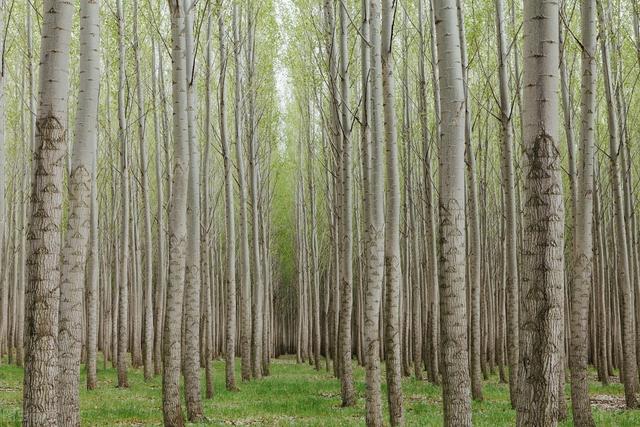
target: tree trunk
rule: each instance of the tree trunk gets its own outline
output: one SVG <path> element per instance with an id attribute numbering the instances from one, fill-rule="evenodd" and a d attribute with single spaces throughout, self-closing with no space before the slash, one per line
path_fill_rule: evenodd
<path id="1" fill-rule="evenodd" d="M 171 19 L 172 49 L 173 113 L 173 143 L 174 147 L 172 195 L 170 199 L 169 226 L 169 273 L 163 337 L 163 413 L 165 426 L 182 427 L 184 423 L 180 401 L 181 345 L 181 328 L 187 244 L 187 196 L 189 175 L 189 133 L 186 56 L 185 33 L 186 13 L 181 0 L 170 0 Z"/>
<path id="2" fill-rule="evenodd" d="M 133 37 L 136 80 L 136 92 L 138 108 L 138 135 L 140 162 L 140 177 L 142 193 L 142 201 L 144 213 L 144 271 L 142 275 L 144 282 L 144 361 L 144 376 L 145 380 L 151 379 L 153 372 L 153 304 L 152 300 L 153 284 L 153 256 L 151 222 L 151 211 L 149 195 L 147 150 L 145 138 L 145 108 L 142 83 L 140 72 L 140 46 L 138 26 L 138 0 L 133 0 Z"/>
<path id="3" fill-rule="evenodd" d="M 614 214 L 613 228 L 617 254 L 616 259 L 616 276 L 618 288 L 619 315 L 622 339 L 622 366 L 621 379 L 624 384 L 626 405 L 630 409 L 639 407 L 638 399 L 636 395 L 638 391 L 637 358 L 635 347 L 634 301 L 630 275 L 627 241 L 625 234 L 625 222 L 621 180 L 618 156 L 620 155 L 620 143 L 618 139 L 618 114 L 614 98 L 609 56 L 607 28 L 602 6 L 598 4 L 598 16 L 602 37 L 600 38 L 608 116 L 610 175 Z"/>
<path id="4" fill-rule="evenodd" d="M 227 61 L 227 54 L 225 42 L 226 33 L 223 10 L 221 8 L 219 16 L 219 47 L 221 60 L 218 90 L 219 94 L 219 117 L 220 137 L 224 167 L 224 181 L 226 210 L 225 214 L 226 226 L 226 259 L 225 270 L 226 274 L 225 287 L 226 312 L 225 333 L 225 379 L 226 389 L 230 391 L 236 391 L 235 370 L 236 324 L 236 245 L 235 218 L 233 192 L 233 179 L 229 143 L 227 135 L 226 94 L 225 90 Z M 222 7 L 222 0 L 220 0 L 217 6 Z"/>
<path id="5" fill-rule="evenodd" d="M 340 60 L 340 72 L 341 128 L 342 134 L 340 163 L 342 183 L 341 183 L 342 211 L 340 215 L 342 230 L 342 250 L 340 312 L 339 343 L 339 355 L 342 403 L 343 407 L 355 405 L 355 393 L 353 381 L 352 354 L 352 335 L 351 331 L 353 298 L 353 256 L 353 228 L 352 224 L 353 212 L 351 148 L 351 123 L 348 66 L 349 57 L 347 12 L 344 0 L 340 0 L 339 8 L 340 34 L 339 42 Z"/>
<path id="6" fill-rule="evenodd" d="M 187 204 L 187 239 L 185 275 L 184 310 L 184 332 L 183 367 L 185 383 L 184 389 L 188 421 L 195 422 L 202 420 L 203 413 L 200 395 L 200 292 L 201 288 L 200 219 L 200 158 L 197 137 L 195 71 L 195 52 L 193 31 L 194 17 L 196 4 L 194 0 L 183 0 L 185 11 L 185 55 L 187 94 L 187 112 L 189 155 L 189 166 Z"/>
<path id="7" fill-rule="evenodd" d="M 258 179 L 259 171 L 257 121 L 255 107 L 257 92 L 256 83 L 254 78 L 255 70 L 255 36 L 256 26 L 253 7 L 248 2 L 247 16 L 248 20 L 247 29 L 248 33 L 247 54 L 247 63 L 248 67 L 247 78 L 248 98 L 249 160 L 250 192 L 252 212 L 252 237 L 254 269 L 253 273 L 252 324 L 252 376 L 259 380 L 262 376 L 262 350 L 264 302 L 264 289 L 262 265 L 262 256 L 260 248 L 261 238 L 258 191 Z"/>
<path id="8" fill-rule="evenodd" d="M 248 381 L 251 377 L 251 280 L 250 257 L 248 237 L 247 202 L 247 193 L 243 151 L 242 130 L 242 97 L 241 90 L 242 86 L 241 73 L 241 49 L 239 4 L 235 2 L 233 8 L 234 69 L 235 81 L 235 143 L 237 176 L 240 198 L 240 244 L 241 248 L 240 275 L 241 292 L 240 305 L 241 319 L 240 344 L 242 375 L 242 381 Z"/>
<path id="9" fill-rule="evenodd" d="M 533 425 L 556 425 L 561 396 L 559 386 L 562 360 L 564 263 L 564 208 L 560 165 L 557 92 L 559 80 L 558 69 L 558 4 L 532 0 L 524 5 L 524 43 L 525 61 L 523 82 L 524 92 L 524 108 L 522 113 L 524 153 L 523 160 L 524 188 L 523 248 L 520 290 L 525 297 L 520 299 L 520 346 L 517 422 L 518 426 Z"/>
<path id="10" fill-rule="evenodd" d="M 43 18 L 40 69 L 39 100 L 36 123 L 37 128 L 33 158 L 34 173 L 31 190 L 32 206 L 27 237 L 29 244 L 27 263 L 28 269 L 28 279 L 26 289 L 25 352 L 25 371 L 23 393 L 23 424 L 27 426 L 36 425 L 57 426 L 58 398 L 56 393 L 58 368 L 57 340 L 58 332 L 58 312 L 59 296 L 57 290 L 60 284 L 59 256 L 61 247 L 62 203 L 64 172 L 62 159 L 66 152 L 69 79 L 69 48 L 74 7 L 71 2 L 59 0 L 46 0 L 43 5 Z M 4 81 L 4 68 L 0 72 Z M 5 144 L 1 135 L 0 143 Z"/>
<path id="11" fill-rule="evenodd" d="M 79 382 L 82 339 L 83 289 L 85 285 L 85 266 L 87 259 L 87 245 L 89 240 L 92 197 L 92 167 L 97 149 L 97 121 L 100 68 L 99 47 L 99 3 L 85 0 L 80 3 L 82 20 L 80 40 L 81 47 L 80 60 L 80 89 L 76 117 L 75 142 L 73 146 L 71 173 L 69 177 L 69 222 L 61 257 L 61 269 L 58 348 L 58 424 L 65 426 L 80 426 Z"/>
<path id="12" fill-rule="evenodd" d="M 128 272 L 129 250 L 129 226 L 130 219 L 129 208 L 130 198 L 129 191 L 128 146 L 126 130 L 127 126 L 125 114 L 125 25 L 122 0 L 117 0 L 117 11 L 119 42 L 119 75 L 118 98 L 118 119 L 119 127 L 118 138 L 121 144 L 121 189 L 121 221 L 119 273 L 118 324 L 117 340 L 118 344 L 118 358 L 117 362 L 118 380 L 118 387 L 128 388 L 127 373 L 127 353 L 129 337 L 129 277 Z"/>
<path id="13" fill-rule="evenodd" d="M 440 155 L 440 199 L 439 204 L 440 218 L 441 254 L 439 270 L 440 298 L 440 321 L 442 337 L 441 347 L 443 378 L 444 423 L 448 426 L 471 426 L 470 384 L 467 342 L 467 321 L 465 279 L 465 206 L 464 183 L 464 142 L 465 134 L 464 97 L 465 93 L 461 63 L 460 36 L 455 0 L 439 0 L 435 12 L 439 63 L 445 72 L 440 77 L 442 112 Z"/>
<path id="14" fill-rule="evenodd" d="M 393 22 L 395 14 L 395 2 L 391 0 L 382 0 L 381 55 L 383 87 L 386 159 L 386 207 L 384 253 L 385 277 L 385 356 L 388 400 L 391 426 L 398 426 L 403 424 L 403 414 L 401 376 L 400 336 L 402 336 L 400 322 L 400 305 L 401 279 L 402 275 L 400 257 L 400 183 L 398 161 L 397 134 L 394 97 L 395 85 L 392 54 L 393 44 Z"/>
<path id="15" fill-rule="evenodd" d="M 518 284 L 517 231 L 517 220 L 515 190 L 516 185 L 514 167 L 512 113 L 511 98 L 508 78 L 509 72 L 508 68 L 509 60 L 505 31 L 504 5 L 503 0 L 496 0 L 496 23 L 497 27 L 499 64 L 500 112 L 502 146 L 501 150 L 502 158 L 501 164 L 502 182 L 504 198 L 505 220 L 504 228 L 505 256 L 504 273 L 506 293 L 506 316 L 507 360 L 509 368 L 509 389 L 512 408 L 516 407 L 518 372 L 519 335 L 518 320 L 518 303 L 519 299 Z"/>
<path id="16" fill-rule="evenodd" d="M 154 375 L 160 374 L 162 363 L 162 340 L 161 340 L 163 305 L 166 282 L 166 266 L 165 245 L 166 234 L 165 230 L 164 199 L 164 192 L 163 169 L 161 161 L 161 147 L 160 126 L 157 108 L 153 110 L 154 128 L 154 133 L 156 146 L 155 155 L 156 179 L 157 221 L 157 250 L 154 313 Z M 162 54 L 156 50 L 155 43 L 152 42 L 152 96 L 153 105 L 158 105 L 159 97 L 164 95 L 158 95 L 159 89 L 158 84 L 157 73 L 161 73 L 164 71 L 158 68 L 156 62 L 156 56 Z M 166 167 L 168 170 L 169 166 L 167 163 Z"/>
<path id="17" fill-rule="evenodd" d="M 595 142 L 596 72 L 596 0 L 583 0 L 581 4 L 582 51 L 581 111 L 582 116 L 581 127 L 581 154 L 575 192 L 578 197 L 574 198 L 575 207 L 573 261 L 573 281 L 571 289 L 571 341 L 570 354 L 572 407 L 574 424 L 581 426 L 595 426 L 591 412 L 588 388 L 588 335 L 589 301 L 593 276 L 593 197 L 594 187 L 593 182 Z"/>

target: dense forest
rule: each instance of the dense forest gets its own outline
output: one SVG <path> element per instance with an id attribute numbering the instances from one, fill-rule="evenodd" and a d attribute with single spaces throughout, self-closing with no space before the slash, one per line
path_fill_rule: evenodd
<path id="1" fill-rule="evenodd" d="M 113 425 L 264 425 L 471 426 L 640 425 L 640 222 L 637 218 L 640 177 L 640 95 L 640 2 L 631 0 L 0 0 L 0 425 L 46 426 Z"/>

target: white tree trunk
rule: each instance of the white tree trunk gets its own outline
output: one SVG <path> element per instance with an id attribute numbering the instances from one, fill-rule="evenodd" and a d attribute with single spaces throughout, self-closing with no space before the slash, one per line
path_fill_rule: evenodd
<path id="1" fill-rule="evenodd" d="M 437 0 L 435 11 L 439 66 L 444 72 L 440 75 L 441 101 L 442 114 L 439 169 L 440 177 L 439 196 L 441 257 L 439 265 L 441 347 L 443 383 L 444 421 L 446 426 L 471 426 L 470 380 L 469 371 L 465 277 L 466 270 L 464 164 L 465 118 L 465 95 L 460 46 L 460 36 L 455 0 Z"/>
<path id="2" fill-rule="evenodd" d="M 127 126 L 125 113 L 125 24 L 122 0 L 117 0 L 118 31 L 119 37 L 119 74 L 118 97 L 118 119 L 119 127 L 118 138 L 121 144 L 121 168 L 120 172 L 121 178 L 121 224 L 120 244 L 119 277 L 118 282 L 119 286 L 118 309 L 118 331 L 117 335 L 118 349 L 117 365 L 118 375 L 118 387 L 128 387 L 127 372 L 127 352 L 129 337 L 129 298 L 128 294 L 129 282 L 128 268 L 129 254 L 129 224 L 130 220 L 129 205 L 129 179 L 128 146 L 126 131 Z"/>
<path id="3" fill-rule="evenodd" d="M 100 38 L 99 15 L 99 3 L 83 0 L 80 9 L 81 14 L 80 55 L 80 90 L 77 107 L 75 137 L 71 161 L 71 173 L 69 177 L 69 222 L 61 257 L 61 269 L 58 346 L 59 367 L 58 380 L 58 423 L 64 426 L 80 426 L 79 378 L 82 343 L 83 292 L 85 284 L 85 268 L 91 220 L 93 162 L 97 148 L 97 119 L 100 71 L 99 42 Z"/>
<path id="4" fill-rule="evenodd" d="M 62 160 L 66 154 L 69 77 L 69 52 L 74 4 L 63 0 L 46 0 L 43 4 L 43 17 L 39 92 L 40 96 L 37 112 L 37 130 L 33 157 L 32 206 L 27 237 L 29 244 L 27 261 L 28 269 L 28 279 L 26 287 L 25 354 L 25 371 L 23 393 L 23 425 L 57 425 L 58 399 L 56 392 L 58 377 L 58 350 L 57 346 L 59 297 L 57 290 L 60 284 L 59 256 L 61 247 L 62 204 L 64 164 Z"/>
<path id="5" fill-rule="evenodd" d="M 381 55 L 383 87 L 383 100 L 385 132 L 386 164 L 386 207 L 384 253 L 385 277 L 385 301 L 384 305 L 385 313 L 385 352 L 387 391 L 391 426 L 398 426 L 403 424 L 403 411 L 402 396 L 400 339 L 402 335 L 400 323 L 400 303 L 401 281 L 402 276 L 400 254 L 400 182 L 398 160 L 397 134 L 394 97 L 395 93 L 395 80 L 393 74 L 393 59 L 392 55 L 393 23 L 395 15 L 395 0 L 382 0 Z"/>
<path id="6" fill-rule="evenodd" d="M 573 200 L 576 204 L 574 228 L 573 269 L 573 281 L 571 289 L 571 341 L 570 354 L 572 407 L 574 424 L 581 426 L 595 426 L 591 412 L 588 385 L 588 332 L 589 301 L 591 294 L 591 285 L 593 277 L 593 237 L 592 232 L 593 212 L 595 132 L 596 82 L 596 0 L 583 0 L 581 4 L 582 52 L 581 110 L 582 116 L 580 133 L 581 141 L 580 161 L 575 192 L 579 196 Z"/>
<path id="7" fill-rule="evenodd" d="M 180 427 L 184 425 L 180 402 L 181 344 L 181 331 L 187 243 L 187 200 L 189 165 L 189 136 L 186 57 L 185 36 L 185 11 L 181 0 L 171 0 L 169 4 L 171 12 L 173 104 L 173 140 L 174 150 L 172 170 L 173 178 L 169 217 L 169 279 L 167 285 L 167 291 L 163 343 L 163 413 L 165 426 L 175 426 Z"/>
<path id="8" fill-rule="evenodd" d="M 218 90 L 219 94 L 219 117 L 220 137 L 224 167 L 224 180 L 226 209 L 225 214 L 226 235 L 225 292 L 226 310 L 225 333 L 225 381 L 227 390 L 232 391 L 237 390 L 235 375 L 236 319 L 236 249 L 235 214 L 233 192 L 233 181 L 231 156 L 227 134 L 226 94 L 225 87 L 226 81 L 227 53 L 225 43 L 226 32 L 224 24 L 224 14 L 221 9 L 219 20 L 219 46 L 221 62 Z M 222 0 L 218 4 L 222 7 Z"/>
<path id="9" fill-rule="evenodd" d="M 240 344 L 242 375 L 243 382 L 251 379 L 251 280 L 250 257 L 248 237 L 247 202 L 247 193 L 243 151 L 242 130 L 242 98 L 241 89 L 242 85 L 241 74 L 241 50 L 239 5 L 236 1 L 233 6 L 234 65 L 235 85 L 235 144 L 237 175 L 240 198 L 240 243 L 241 249 L 240 274 L 241 292 L 240 305 L 241 319 Z"/>
<path id="10" fill-rule="evenodd" d="M 200 242 L 200 158 L 197 137 L 195 73 L 195 54 L 193 28 L 196 2 L 192 0 L 183 0 L 185 11 L 185 46 L 186 50 L 185 61 L 187 92 L 187 111 L 188 125 L 189 159 L 188 193 L 187 198 L 187 252 L 185 270 L 184 317 L 184 345 L 183 366 L 185 381 L 185 399 L 187 407 L 187 416 L 189 421 L 196 422 L 202 419 L 203 413 L 200 395 L 200 342 L 199 337 L 200 315 L 201 265 Z"/>
<path id="11" fill-rule="evenodd" d="M 370 34 L 371 56 L 371 102 L 372 112 L 371 116 L 372 132 L 370 185 L 370 215 L 367 227 L 368 244 L 367 263 L 367 290 L 365 296 L 365 344 L 366 352 L 365 357 L 366 379 L 366 422 L 368 426 L 379 426 L 383 425 L 382 416 L 380 381 L 380 339 L 379 335 L 380 321 L 380 308 L 384 267 L 384 184 L 383 153 L 384 137 L 382 63 L 381 28 L 381 0 L 370 0 Z"/>
<path id="12" fill-rule="evenodd" d="M 557 424 L 560 406 L 559 371 L 564 361 L 562 357 L 564 265 L 564 208 L 559 147 L 559 114 L 557 94 L 559 87 L 558 4 L 541 0 L 526 2 L 524 6 L 524 49 L 525 55 L 523 85 L 524 89 L 522 118 L 524 151 L 523 160 L 524 191 L 522 196 L 524 204 L 522 266 L 520 280 L 520 292 L 524 297 L 519 300 L 520 347 L 518 373 L 517 426 L 542 425 L 551 426 Z"/>

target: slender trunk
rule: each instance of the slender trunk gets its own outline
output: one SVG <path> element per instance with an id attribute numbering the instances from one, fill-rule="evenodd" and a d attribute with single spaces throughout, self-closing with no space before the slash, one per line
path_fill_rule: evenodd
<path id="1" fill-rule="evenodd" d="M 252 214 L 252 237 L 254 269 L 253 274 L 253 284 L 252 312 L 253 316 L 252 327 L 252 376 L 259 380 L 262 376 L 262 350 L 264 302 L 264 289 L 261 252 L 260 247 L 261 236 L 260 227 L 261 218 L 259 214 L 258 183 L 258 142 L 257 121 L 255 107 L 257 92 L 256 83 L 254 78 L 255 70 L 255 36 L 256 26 L 253 8 L 249 5 L 247 10 L 248 22 L 247 29 L 248 33 L 247 54 L 248 71 L 247 75 L 248 101 L 248 128 L 250 191 Z"/>
<path id="2" fill-rule="evenodd" d="M 638 390 L 637 357 L 634 342 L 635 338 L 634 307 L 633 292 L 631 286 L 627 241 L 625 234 L 625 224 L 621 177 L 618 157 L 620 153 L 620 143 L 618 139 L 618 113 L 614 99 L 609 56 L 607 28 L 601 7 L 598 3 L 598 16 L 602 37 L 600 38 L 608 116 L 610 175 L 614 216 L 613 226 L 617 254 L 616 259 L 616 275 L 618 290 L 619 315 L 622 339 L 622 367 L 621 379 L 624 384 L 626 404 L 628 408 L 636 408 L 639 404 L 636 394 Z"/>
<path id="3" fill-rule="evenodd" d="M 129 297 L 128 293 L 129 285 L 128 265 L 129 257 L 129 225 L 130 220 L 129 205 L 130 201 L 129 188 L 128 144 L 126 130 L 127 126 L 125 112 L 125 21 L 122 0 L 117 0 L 118 33 L 119 37 L 119 75 L 118 98 L 118 119 L 119 127 L 118 136 L 121 146 L 121 171 L 121 221 L 119 273 L 118 326 L 117 338 L 118 344 L 118 358 L 117 362 L 118 380 L 118 387 L 128 388 L 127 371 L 127 355 L 129 335 Z"/>
<path id="4" fill-rule="evenodd" d="M 464 87 L 460 46 L 460 35 L 455 0 L 440 0 L 435 11 L 439 63 L 446 72 L 440 76 L 441 82 L 442 118 L 440 152 L 440 197 L 439 206 L 440 216 L 441 254 L 439 270 L 440 300 L 440 321 L 442 337 L 441 353 L 442 357 L 444 418 L 445 425 L 452 426 L 471 425 L 470 384 L 467 342 L 467 319 L 465 281 L 465 248 L 464 147 L 465 130 L 464 101 L 465 91 Z"/>
<path id="5" fill-rule="evenodd" d="M 161 333 L 163 297 L 166 285 L 165 232 L 163 169 L 161 161 L 161 149 L 160 127 L 157 108 L 154 108 L 153 112 L 155 144 L 156 144 L 155 155 L 156 181 L 157 221 L 157 246 L 156 275 L 154 310 L 154 374 L 157 375 L 161 372 L 162 360 L 162 346 Z M 154 41 L 152 43 L 152 97 L 153 105 L 158 105 L 158 84 L 157 73 L 162 73 L 163 69 L 158 69 L 156 63 L 156 56 L 162 54 L 156 50 Z M 167 163 L 166 168 L 170 167 Z"/>
<path id="6" fill-rule="evenodd" d="M 506 316 L 507 360 L 509 368 L 509 388 L 512 408 L 516 407 L 518 370 L 519 335 L 518 322 L 518 269 L 517 246 L 517 226 L 515 190 L 515 174 L 514 169 L 512 111 L 511 98 L 508 78 L 509 72 L 508 68 L 509 60 L 505 31 L 504 5 L 503 0 L 496 0 L 496 20 L 498 43 L 499 66 L 500 110 L 502 146 L 501 151 L 502 158 L 501 163 L 502 183 L 504 198 L 505 219 L 504 230 L 505 254 L 504 274 L 506 293 Z"/>
<path id="7" fill-rule="evenodd" d="M 58 348 L 58 423 L 64 426 L 80 426 L 79 382 L 82 341 L 82 325 L 83 291 L 85 283 L 85 266 L 87 259 L 87 245 L 89 240 L 92 179 L 92 166 L 97 147 L 97 120 L 100 67 L 99 50 L 99 3 L 86 0 L 81 2 L 81 16 L 80 91 L 76 116 L 75 142 L 73 146 L 71 173 L 69 177 L 69 195 L 70 205 L 69 222 L 61 257 L 61 269 Z"/>
<path id="8" fill-rule="evenodd" d="M 340 64 L 339 76 L 340 80 L 341 120 L 342 141 L 340 149 L 342 153 L 340 166 L 342 180 L 341 184 L 342 210 L 340 215 L 342 230 L 342 250 L 340 310 L 339 345 L 339 355 L 342 403 L 342 407 L 355 405 L 355 393 L 353 381 L 352 354 L 352 335 L 351 331 L 353 298 L 353 263 L 352 259 L 353 243 L 353 228 L 352 224 L 353 212 L 351 149 L 351 124 L 348 66 L 349 56 L 347 11 L 345 1 L 341 0 L 339 7 L 340 34 L 339 38 Z"/>
<path id="9" fill-rule="evenodd" d="M 184 421 L 181 409 L 179 388 L 181 368 L 181 322 L 183 315 L 183 300 L 187 243 L 187 195 L 189 175 L 189 133 L 187 79 L 185 34 L 186 14 L 181 0 L 171 0 L 170 5 L 171 17 L 172 51 L 173 111 L 173 143 L 174 147 L 172 195 L 170 199 L 169 218 L 169 279 L 167 285 L 167 290 L 163 340 L 163 413 L 165 426 L 184 426 Z"/>
<path id="10" fill-rule="evenodd" d="M 367 259 L 367 291 L 365 297 L 365 338 L 366 398 L 366 421 L 368 426 L 379 426 L 383 425 L 382 418 L 380 383 L 380 340 L 379 336 L 380 320 L 380 308 L 382 289 L 384 249 L 384 182 L 383 155 L 384 135 L 382 66 L 381 13 L 381 0 L 370 0 L 370 27 L 371 65 L 370 73 L 371 79 L 371 115 L 372 133 L 370 183 L 369 191 L 370 213 L 367 225 L 368 246 Z"/>
<path id="11" fill-rule="evenodd" d="M 97 163 L 97 152 L 94 152 L 92 162 L 91 197 L 90 220 L 89 259 L 89 277 L 87 281 L 87 335 L 86 344 L 87 348 L 86 352 L 87 389 L 91 390 L 96 388 L 97 384 L 97 362 L 99 319 L 99 313 L 98 309 L 99 295 L 100 254 L 99 247 L 98 214 Z M 106 358 L 104 350 L 102 355 Z M 100 301 L 104 300 L 100 297 Z"/>
<path id="12" fill-rule="evenodd" d="M 200 421 L 203 417 L 203 412 L 200 395 L 200 292 L 201 288 L 200 217 L 200 175 L 199 171 L 200 159 L 197 137 L 195 73 L 196 68 L 193 29 L 196 4 L 194 0 L 184 0 L 183 5 L 185 12 L 185 63 L 187 91 L 187 114 L 189 153 L 189 166 L 187 204 L 187 242 L 185 272 L 184 311 L 183 316 L 184 328 L 183 368 L 185 384 L 184 389 L 188 420 L 192 422 Z"/>
<path id="13" fill-rule="evenodd" d="M 145 381 L 151 379 L 153 372 L 153 304 L 152 300 L 153 284 L 153 256 L 151 222 L 151 211 L 149 193 L 147 152 L 145 137 L 145 109 L 142 82 L 140 72 L 140 44 L 138 26 L 138 0 L 133 0 L 133 39 L 135 63 L 136 85 L 136 93 L 138 108 L 138 135 L 140 162 L 140 177 L 142 193 L 142 201 L 144 213 L 144 271 L 142 275 L 144 282 L 144 374 Z"/>
<path id="14" fill-rule="evenodd" d="M 248 236 L 247 203 L 247 193 L 243 151 L 242 130 L 242 97 L 241 90 L 242 86 L 240 61 L 241 55 L 240 22 L 239 6 L 236 1 L 233 6 L 234 73 L 235 77 L 235 144 L 237 176 L 240 198 L 240 244 L 241 248 L 240 275 L 241 294 L 240 303 L 241 320 L 240 343 L 242 374 L 242 381 L 248 381 L 251 377 L 251 279 L 250 258 Z"/>
<path id="15" fill-rule="evenodd" d="M 225 379 L 226 389 L 230 391 L 236 391 L 235 370 L 236 324 L 236 249 L 235 242 L 236 238 L 232 168 L 227 130 L 226 95 L 226 80 L 227 54 L 225 42 L 226 32 L 224 24 L 224 14 L 222 9 L 219 15 L 219 33 L 220 69 L 218 92 L 218 101 L 220 137 L 224 167 L 224 181 L 226 210 L 225 214 L 226 226 L 226 261 L 225 270 L 226 274 L 225 287 L 226 312 L 225 333 Z M 222 0 L 217 4 L 222 7 Z"/>
<path id="16" fill-rule="evenodd" d="M 470 364 L 472 396 L 474 400 L 482 401 L 482 375 L 480 361 L 481 352 L 480 339 L 480 302 L 481 270 L 481 246 L 480 225 L 478 207 L 478 193 L 477 176 L 472 141 L 472 134 L 471 113 L 468 86 L 468 62 L 466 46 L 466 34 L 464 20 L 463 0 L 457 0 L 458 20 L 458 30 L 460 34 L 461 65 L 464 85 L 465 129 L 465 159 L 467 167 L 467 188 L 468 218 L 469 226 L 467 230 L 468 246 L 468 277 L 470 293 Z"/>
<path id="17" fill-rule="evenodd" d="M 575 208 L 573 260 L 573 282 L 571 288 L 571 341 L 570 354 L 572 407 L 574 424 L 581 426 L 595 426 L 591 412 L 588 388 L 588 333 L 589 301 L 593 276 L 593 196 L 594 186 L 593 182 L 595 143 L 596 65 L 596 0 L 583 0 L 581 4 L 582 51 L 581 112 L 581 155 L 575 192 L 579 197 L 574 198 Z"/>
<path id="18" fill-rule="evenodd" d="M 387 391 L 391 426 L 398 426 L 403 424 L 403 413 L 401 379 L 401 365 L 400 342 L 401 333 L 400 320 L 400 305 L 401 279 L 402 275 L 400 257 L 400 182 L 398 161 L 397 135 L 394 98 L 395 82 L 393 74 L 393 60 L 392 56 L 393 42 L 393 22 L 395 14 L 395 2 L 391 0 L 382 0 L 381 55 L 383 87 L 386 160 L 386 210 L 384 244 L 385 290 L 384 316 L 385 320 L 385 352 Z"/>

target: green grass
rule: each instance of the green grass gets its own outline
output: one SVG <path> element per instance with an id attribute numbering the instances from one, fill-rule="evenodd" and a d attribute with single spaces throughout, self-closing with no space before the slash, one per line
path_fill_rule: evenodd
<path id="1" fill-rule="evenodd" d="M 201 425 L 320 426 L 364 426 L 364 397 L 363 368 L 355 368 L 357 395 L 357 406 L 350 408 L 340 408 L 339 382 L 324 370 L 317 372 L 307 364 L 298 365 L 291 358 L 273 359 L 271 376 L 259 381 L 240 383 L 240 392 L 229 392 L 224 389 L 224 366 L 222 361 L 214 362 L 215 396 L 210 400 L 203 400 L 206 422 Z M 116 389 L 116 371 L 110 368 L 98 370 L 98 389 L 88 392 L 84 386 L 85 374 L 82 370 L 81 413 L 83 426 L 136 426 L 161 425 L 161 377 L 145 383 L 141 371 L 132 369 L 129 372 L 130 389 Z M 442 424 L 441 389 L 428 383 L 406 378 L 403 382 L 406 422 L 407 426 L 438 426 Z M 507 385 L 499 383 L 497 377 L 492 377 L 484 384 L 484 402 L 473 402 L 473 417 L 475 426 L 509 426 L 515 424 L 515 413 L 510 407 Z M 21 417 L 22 381 L 23 369 L 3 364 L 0 368 L 0 426 L 19 426 Z M 597 426 L 640 426 L 640 411 L 593 409 Z M 618 383 L 603 387 L 594 381 L 590 388 L 591 395 L 623 396 L 623 387 Z M 569 419 L 561 425 L 572 426 L 569 407 Z"/>

